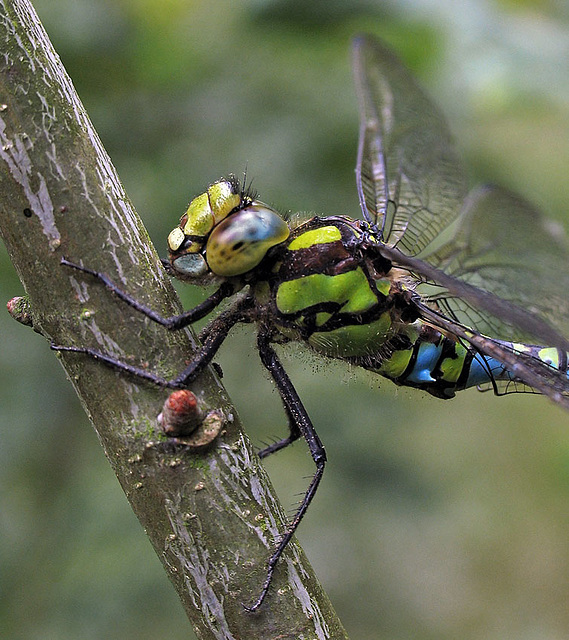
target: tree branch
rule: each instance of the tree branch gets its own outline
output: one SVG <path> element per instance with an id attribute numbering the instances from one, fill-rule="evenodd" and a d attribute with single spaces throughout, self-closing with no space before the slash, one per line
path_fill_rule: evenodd
<path id="1" fill-rule="evenodd" d="M 37 16 L 27 0 L 0 0 L 2 52 L 0 78 L 0 231 L 28 296 L 34 329 L 57 344 L 89 346 L 137 365 L 145 364 L 168 378 L 183 369 L 195 345 L 188 332 L 169 333 L 119 302 L 100 283 L 59 266 L 62 255 L 108 274 L 124 289 L 165 316 L 179 311 L 179 304 L 155 252 Z M 168 392 L 117 373 L 91 359 L 75 354 L 63 354 L 61 360 L 94 426 L 119 481 L 173 583 L 199 638 L 347 638 L 345 633 L 298 545 L 293 542 L 279 566 L 271 592 L 260 612 L 252 616 L 241 607 L 255 598 L 264 579 L 268 551 L 285 525 L 285 516 L 218 380 L 209 371 L 192 388 L 203 407 L 225 417 L 224 430 L 212 447 L 198 453 L 167 445 L 156 419 Z"/>

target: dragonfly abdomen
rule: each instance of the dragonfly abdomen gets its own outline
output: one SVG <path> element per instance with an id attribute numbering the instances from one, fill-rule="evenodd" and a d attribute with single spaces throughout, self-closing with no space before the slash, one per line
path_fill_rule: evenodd
<path id="1" fill-rule="evenodd" d="M 464 346 L 459 342 L 440 333 L 430 327 L 417 322 L 406 326 L 401 326 L 398 334 L 390 339 L 374 354 L 355 362 L 366 369 L 376 372 L 397 384 L 421 389 L 437 397 L 446 399 L 454 396 L 456 391 L 488 381 L 491 375 L 502 375 L 504 368 L 496 362 L 488 363 L 487 367 L 479 366 L 474 351 Z"/>
<path id="2" fill-rule="evenodd" d="M 431 328 L 423 325 L 414 341 L 408 338 L 405 331 L 395 339 L 388 341 L 374 364 L 371 358 L 359 364 L 388 378 L 397 384 L 421 389 L 437 397 L 445 399 L 453 397 L 457 391 L 490 383 L 494 386 L 497 382 L 515 383 L 522 382 L 515 372 L 510 370 L 498 359 L 481 353 L 470 346 L 466 346 L 456 339 L 446 336 Z M 513 353 L 526 357 L 531 361 L 538 361 L 558 370 L 560 366 L 559 351 L 555 348 L 492 340 L 488 338 L 489 342 L 498 343 Z"/>

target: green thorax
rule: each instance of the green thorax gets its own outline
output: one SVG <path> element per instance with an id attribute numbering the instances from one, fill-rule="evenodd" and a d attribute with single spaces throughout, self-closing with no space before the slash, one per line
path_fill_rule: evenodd
<path id="1" fill-rule="evenodd" d="M 384 269 L 377 271 L 377 261 L 360 250 L 358 243 L 362 233 L 358 222 L 341 217 L 322 219 L 314 218 L 294 229 L 287 241 L 274 250 L 274 261 L 265 280 L 253 285 L 255 295 L 268 309 L 275 327 L 285 338 L 304 341 L 320 353 L 335 358 L 361 357 L 378 350 L 383 343 L 400 330 L 398 313 L 395 308 L 392 283 Z"/>

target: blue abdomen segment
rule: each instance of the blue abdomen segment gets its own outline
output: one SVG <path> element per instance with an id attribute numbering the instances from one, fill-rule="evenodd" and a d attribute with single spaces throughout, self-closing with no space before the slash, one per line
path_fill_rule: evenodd
<path id="1" fill-rule="evenodd" d="M 418 341 L 414 346 L 414 353 L 407 369 L 397 381 L 401 384 L 422 388 L 439 397 L 448 398 L 453 397 L 456 390 L 481 385 L 488 382 L 492 379 L 500 379 L 509 378 L 508 373 L 503 365 L 495 359 L 474 353 L 459 343 L 446 337 L 441 336 L 439 340 L 434 342 L 424 342 Z"/>
<path id="2" fill-rule="evenodd" d="M 376 370 L 398 384 L 420 388 L 440 398 L 452 398 L 456 391 L 497 381 L 518 382 L 518 378 L 497 359 L 478 352 L 450 338 L 433 331 L 423 330 L 422 335 L 405 350 L 394 350 L 390 357 L 386 358 Z M 559 369 L 559 352 L 554 348 L 508 342 L 499 342 L 507 349 L 534 358 L 555 369 Z"/>
<path id="3" fill-rule="evenodd" d="M 446 387 L 446 395 L 454 395 L 454 390 L 450 387 L 461 388 L 467 388 L 484 384 L 493 379 L 502 379 L 510 377 L 505 367 L 496 359 L 478 354 L 468 357 L 469 352 L 458 343 L 453 343 L 454 354 L 449 351 L 448 339 L 444 338 L 437 344 L 427 342 L 419 343 L 413 368 L 407 373 L 405 381 L 414 385 L 427 385 L 437 384 L 442 388 Z M 468 367 L 468 376 L 465 375 Z"/>
<path id="4" fill-rule="evenodd" d="M 419 388 L 441 398 L 452 398 L 457 390 L 489 381 L 490 376 L 488 368 L 476 367 L 470 379 L 470 366 L 474 354 L 459 342 L 442 335 L 431 328 L 422 327 L 415 339 L 409 334 L 408 347 L 401 349 L 395 345 L 392 353 L 381 362 L 381 366 L 375 370 L 392 380 L 397 384 Z"/>
<path id="5" fill-rule="evenodd" d="M 408 372 L 405 378 L 407 382 L 418 385 L 425 384 L 435 383 L 436 379 L 433 375 L 436 364 L 440 359 L 442 353 L 443 341 L 438 344 L 423 342 L 418 344 L 413 368 Z"/>
<path id="6" fill-rule="evenodd" d="M 513 377 L 501 363 L 494 358 L 475 353 L 471 361 L 469 374 L 465 384 L 465 388 L 481 385 L 488 382 L 492 379 L 496 380 L 513 379 Z"/>

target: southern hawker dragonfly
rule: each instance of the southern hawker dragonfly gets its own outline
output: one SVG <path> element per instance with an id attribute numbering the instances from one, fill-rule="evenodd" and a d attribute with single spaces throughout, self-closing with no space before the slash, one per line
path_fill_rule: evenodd
<path id="1" fill-rule="evenodd" d="M 166 388 L 187 388 L 211 362 L 230 329 L 239 322 L 256 324 L 259 355 L 279 391 L 289 423 L 289 434 L 258 453 L 263 458 L 304 437 L 317 469 L 299 507 L 269 559 L 265 582 L 248 610 L 258 610 L 267 595 L 276 564 L 306 512 L 323 475 L 326 459 L 323 445 L 273 346 L 297 340 L 322 355 L 357 365 L 405 386 L 418 388 L 442 399 L 452 398 L 456 392 L 470 387 L 489 388 L 497 394 L 532 390 L 569 409 L 567 318 L 569 314 L 568 290 L 558 282 L 569 261 L 569 251 L 562 234 L 519 196 L 493 185 L 468 190 L 466 175 L 454 150 L 444 118 L 397 58 L 372 36 L 354 38 L 353 60 L 360 111 L 360 129 L 356 171 L 361 217 L 335 216 L 285 219 L 234 178 L 220 179 L 191 201 L 178 226 L 169 234 L 167 271 L 184 282 L 217 288 L 202 304 L 180 315 L 164 319 L 117 287 L 106 275 L 63 259 L 62 264 L 99 279 L 125 303 L 168 329 L 179 329 L 203 318 L 230 297 L 230 303 L 200 334 L 202 345 L 184 372 L 169 380 L 86 347 L 52 345 L 52 349 L 86 354 L 118 370 Z"/>

